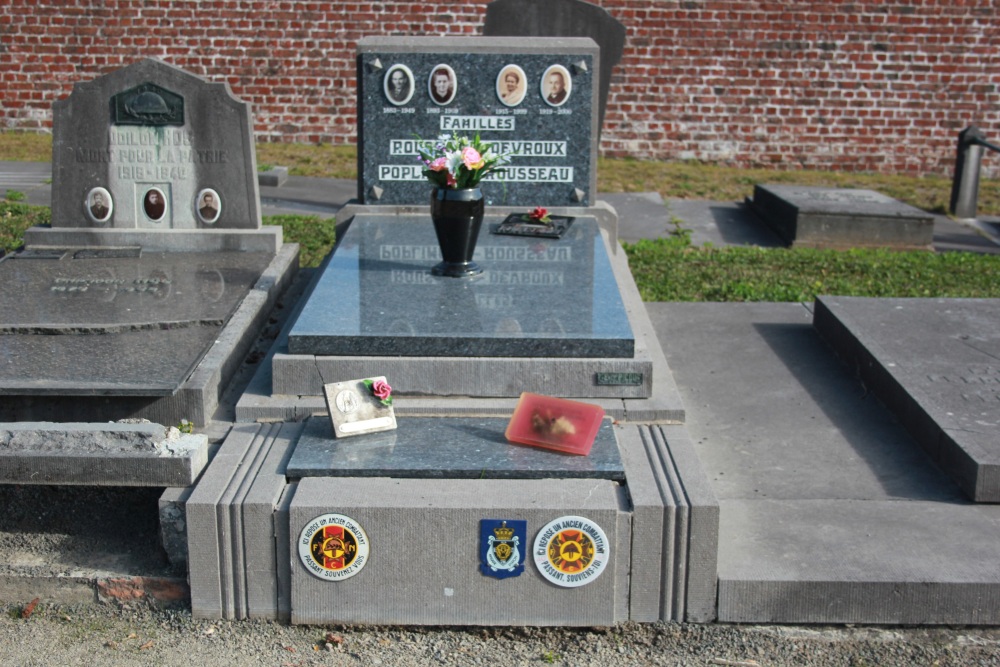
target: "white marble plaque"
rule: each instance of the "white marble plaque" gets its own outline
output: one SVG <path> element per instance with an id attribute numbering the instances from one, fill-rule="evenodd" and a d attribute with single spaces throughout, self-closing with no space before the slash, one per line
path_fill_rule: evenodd
<path id="1" fill-rule="evenodd" d="M 335 383 L 324 385 L 324 394 L 336 438 L 396 429 L 397 425 L 392 404 L 392 391 L 384 376 L 378 376 Z"/>

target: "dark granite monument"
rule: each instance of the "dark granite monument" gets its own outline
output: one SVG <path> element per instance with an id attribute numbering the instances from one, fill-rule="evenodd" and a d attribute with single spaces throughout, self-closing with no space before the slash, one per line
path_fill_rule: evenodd
<path id="1" fill-rule="evenodd" d="M 880 193 L 868 190 L 787 185 L 755 185 L 753 198 L 746 203 L 792 247 L 850 248 L 855 247 L 885 247 L 897 249 L 931 249 L 933 237 L 933 218 L 930 214 Z"/>
<path id="2" fill-rule="evenodd" d="M 358 45 L 358 85 L 359 201 L 366 204 L 385 205 L 427 204 L 430 190 L 415 148 L 418 140 L 432 140 L 443 134 L 478 135 L 500 152 L 514 154 L 511 164 L 481 185 L 488 206 L 589 206 L 596 202 L 596 167 L 598 48 L 592 40 L 583 38 L 522 39 L 502 38 L 363 38 Z"/>
<path id="3" fill-rule="evenodd" d="M 673 385 L 655 387 L 654 366 L 667 367 L 650 341 L 644 311 L 623 257 L 616 257 L 617 215 L 591 198 L 595 189 L 597 144 L 594 87 L 596 47 L 591 39 L 433 38 L 368 38 L 358 44 L 359 112 L 359 194 L 369 205 L 351 205 L 340 212 L 338 223 L 346 229 L 271 362 L 270 373 L 236 405 L 241 419 L 311 414 L 325 384 L 349 378 L 385 375 L 402 396 L 427 398 L 421 414 L 499 414 L 513 401 L 524 391 L 573 398 L 605 399 L 602 408 L 615 417 L 624 414 L 622 400 L 629 400 L 631 414 L 674 420 L 681 414 Z M 494 139 L 516 153 L 511 169 L 569 170 L 576 185 L 539 179 L 483 182 L 488 204 L 474 259 L 486 271 L 471 280 L 440 279 L 429 272 L 440 259 L 429 212 L 430 185 L 422 174 L 415 147 L 418 135 L 435 137 L 443 132 L 480 133 L 484 141 Z M 556 213 L 576 219 L 562 239 L 499 235 L 492 232 L 507 214 L 526 214 L 534 205 L 556 203 Z M 563 78 L 562 92 L 546 86 Z M 405 400 L 397 414 L 405 415 L 409 409 Z"/>

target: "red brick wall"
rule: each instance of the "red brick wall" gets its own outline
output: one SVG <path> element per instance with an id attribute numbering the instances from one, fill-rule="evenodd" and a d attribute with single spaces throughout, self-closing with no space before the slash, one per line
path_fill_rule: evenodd
<path id="1" fill-rule="evenodd" d="M 950 174 L 957 132 L 969 123 L 978 123 L 992 141 L 1000 138 L 1000 13 L 995 2 L 956 0 L 807 1 L 799 0 L 604 0 L 600 3 L 629 29 L 624 57 L 613 79 L 602 141 L 603 154 L 668 159 L 690 159 L 735 165 Z M 73 82 L 88 80 L 150 55 L 214 80 L 227 80 L 237 95 L 253 103 L 258 138 L 279 141 L 354 143 L 354 47 L 359 38 L 370 35 L 478 35 L 488 0 L 437 2 L 410 0 L 324 2 L 271 0 L 6 0 L 0 12 L 0 127 L 37 131 L 51 127 L 50 103 L 70 92 Z M 985 160 L 990 173 L 1000 156 Z"/>

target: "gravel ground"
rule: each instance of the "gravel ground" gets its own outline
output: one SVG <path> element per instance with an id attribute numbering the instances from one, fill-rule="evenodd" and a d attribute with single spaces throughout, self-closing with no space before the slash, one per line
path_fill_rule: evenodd
<path id="1" fill-rule="evenodd" d="M 578 666 L 657 665 L 756 667 L 784 665 L 835 666 L 953 666 L 1000 665 L 1000 628 L 885 628 L 638 624 L 624 624 L 611 628 L 566 629 L 542 628 L 295 627 L 260 621 L 197 621 L 185 609 L 153 609 L 143 606 L 82 605 L 74 608 L 38 605 L 24 618 L 27 605 L 0 606 L 0 662 L 4 665 L 161 665 L 169 667 L 260 665 L 279 667 L 358 664 L 408 667 L 420 665 L 483 665 L 508 667 L 553 664 Z"/>

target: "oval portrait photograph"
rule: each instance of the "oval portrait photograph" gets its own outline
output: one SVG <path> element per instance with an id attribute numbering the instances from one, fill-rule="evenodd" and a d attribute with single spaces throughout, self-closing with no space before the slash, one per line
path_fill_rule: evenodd
<path id="1" fill-rule="evenodd" d="M 569 99 L 572 89 L 572 80 L 567 69 L 561 65 L 553 65 L 546 69 L 541 82 L 541 94 L 546 103 L 554 107 L 562 106 Z"/>
<path id="2" fill-rule="evenodd" d="M 213 189 L 207 188 L 201 190 L 196 197 L 196 209 L 198 217 L 202 222 L 210 224 L 217 221 L 221 212 L 221 203 L 218 193 Z"/>
<path id="3" fill-rule="evenodd" d="M 87 215 L 92 221 L 101 223 L 109 220 L 113 211 L 113 202 L 110 194 L 107 189 L 100 187 L 96 187 L 90 190 L 85 201 L 85 207 Z"/>
<path id="4" fill-rule="evenodd" d="M 496 81 L 496 91 L 499 99 L 505 106 L 518 106 L 524 99 L 527 87 L 526 82 L 526 76 L 522 68 L 517 65 L 511 64 L 501 69 Z"/>
<path id="5" fill-rule="evenodd" d="M 396 64 L 389 68 L 386 73 L 384 80 L 384 92 L 390 103 L 399 106 L 406 104 L 412 97 L 414 90 L 414 81 L 412 72 L 407 66 L 400 64 Z"/>
<path id="6" fill-rule="evenodd" d="M 159 188 L 151 188 L 145 194 L 143 200 L 143 210 L 148 219 L 154 221 L 158 221 L 163 218 L 166 210 L 166 202 L 164 194 Z"/>
<path id="7" fill-rule="evenodd" d="M 457 90 L 457 78 L 453 69 L 449 66 L 445 64 L 440 64 L 434 67 L 428 80 L 428 87 L 430 96 L 436 105 L 446 105 L 451 103 L 455 97 Z"/>

